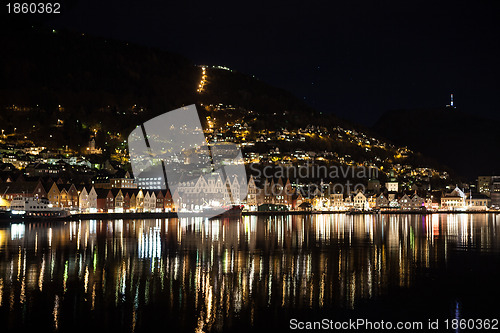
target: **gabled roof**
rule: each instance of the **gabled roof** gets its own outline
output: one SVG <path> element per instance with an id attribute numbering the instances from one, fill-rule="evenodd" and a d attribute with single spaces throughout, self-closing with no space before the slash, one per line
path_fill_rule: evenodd
<path id="1" fill-rule="evenodd" d="M 126 170 L 122 169 L 118 169 L 116 173 L 113 174 L 112 178 L 130 178 L 130 176 Z"/>
<path id="2" fill-rule="evenodd" d="M 108 189 L 104 189 L 98 188 L 100 189 L 96 189 L 97 197 L 99 199 L 104 199 L 108 197 L 108 194 L 110 190 Z"/>
<path id="3" fill-rule="evenodd" d="M 445 195 L 446 198 L 465 198 L 466 196 L 464 192 L 457 186 L 453 191 Z"/>
<path id="4" fill-rule="evenodd" d="M 69 191 L 73 185 L 74 184 L 58 184 L 57 186 L 59 190 L 60 191 L 64 190 L 63 189 L 67 191 L 68 193 Z M 76 187 L 75 188 L 76 190 Z"/>
<path id="5" fill-rule="evenodd" d="M 129 198 L 130 196 L 131 198 L 134 193 L 137 197 L 137 193 L 138 193 L 140 189 L 121 189 L 124 196 L 125 196 L 127 192 L 129 194 Z"/>
<path id="6" fill-rule="evenodd" d="M 36 181 L 25 182 L 27 181 L 24 182 L 20 182 L 0 183 L 0 195 L 3 195 L 4 193 L 9 194 L 32 194 L 39 183 Z"/>
<path id="7" fill-rule="evenodd" d="M 113 195 L 113 197 L 115 197 L 119 194 L 120 190 L 123 196 L 125 196 L 123 192 L 124 191 L 121 191 L 121 189 L 111 189 L 111 191 Z"/>

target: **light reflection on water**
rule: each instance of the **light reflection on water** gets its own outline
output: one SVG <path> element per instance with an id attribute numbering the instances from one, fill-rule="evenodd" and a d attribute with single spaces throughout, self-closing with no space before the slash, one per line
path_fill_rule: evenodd
<path id="1" fill-rule="evenodd" d="M 421 269 L 445 266 L 450 252 L 473 251 L 498 254 L 500 250 L 499 219 L 492 215 L 361 215 L 355 216 L 337 215 L 245 217 L 241 220 L 224 219 L 216 220 L 188 219 L 127 220 L 13 224 L 0 227 L 0 316 L 9 329 L 24 328 L 34 325 L 53 330 L 89 327 L 94 325 L 131 331 L 142 330 L 150 319 L 149 311 L 160 314 L 171 326 L 189 331 L 222 330 L 239 321 L 249 322 L 250 327 L 257 316 L 275 309 L 321 309 L 328 306 L 355 310 L 358 301 L 384 295 L 391 286 L 410 287 Z"/>

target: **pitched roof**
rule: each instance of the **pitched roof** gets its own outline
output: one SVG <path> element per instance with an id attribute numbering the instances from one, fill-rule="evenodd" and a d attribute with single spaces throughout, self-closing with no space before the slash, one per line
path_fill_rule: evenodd
<path id="1" fill-rule="evenodd" d="M 27 181 L 23 182 L 16 182 L 4 183 L 0 183 L 0 195 L 7 194 L 32 194 L 39 183 L 34 181 L 26 182 Z"/>
<path id="2" fill-rule="evenodd" d="M 105 189 L 99 188 L 100 189 L 96 189 L 97 197 L 98 199 L 102 199 L 107 198 L 108 194 L 110 190 L 109 189 Z"/>

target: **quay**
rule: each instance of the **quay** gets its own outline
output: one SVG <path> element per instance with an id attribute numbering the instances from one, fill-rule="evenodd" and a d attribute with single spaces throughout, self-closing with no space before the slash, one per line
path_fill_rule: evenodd
<path id="1" fill-rule="evenodd" d="M 436 211 L 424 210 L 389 210 L 385 211 L 244 211 L 239 215 L 226 216 L 222 214 L 213 218 L 237 218 L 241 216 L 277 216 L 300 215 L 329 215 L 333 214 L 344 215 L 387 215 L 396 214 L 400 215 L 404 214 L 417 215 L 446 214 L 500 214 L 500 210 L 476 211 L 462 211 L 440 210 Z M 173 212 L 146 212 L 124 213 L 106 213 L 84 213 L 72 214 L 67 216 L 46 218 L 26 217 L 21 215 L 5 214 L 0 214 L 0 223 L 14 222 L 14 223 L 27 221 L 31 222 L 44 221 L 68 221 L 91 220 L 104 220 L 127 219 L 150 219 L 173 218 L 178 218 L 177 213 Z M 191 217 L 203 217 L 203 214 L 193 213 L 182 213 Z"/>

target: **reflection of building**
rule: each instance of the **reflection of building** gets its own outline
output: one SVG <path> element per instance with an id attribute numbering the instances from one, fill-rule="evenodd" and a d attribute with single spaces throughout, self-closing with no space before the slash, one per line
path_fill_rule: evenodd
<path id="1" fill-rule="evenodd" d="M 41 331 L 63 324 L 66 329 L 72 329 L 71 315 L 93 311 L 102 319 L 88 324 L 86 328 L 112 327 L 116 330 L 144 330 L 146 318 L 160 330 L 186 331 L 197 325 L 200 331 L 216 330 L 219 326 L 231 331 L 236 323 L 267 320 L 270 307 L 282 309 L 286 312 L 297 309 L 325 311 L 334 306 L 344 309 L 354 309 L 365 300 L 387 295 L 396 287 L 411 287 L 422 270 L 440 269 L 458 247 L 462 251 L 473 246 L 476 251 L 499 251 L 497 225 L 485 215 L 437 214 L 430 216 L 403 215 L 353 216 L 337 215 L 246 217 L 240 222 L 219 219 L 204 221 L 193 219 L 80 221 L 45 226 L 39 223 L 15 224 L 0 230 L 0 279 L 2 283 L 3 307 L 21 309 L 28 301 L 35 305 L 43 303 L 51 320 L 37 322 Z M 70 298 L 73 289 L 81 292 L 86 298 L 74 312 L 59 312 L 63 297 Z M 20 323 L 23 315 L 29 318 L 41 315 L 36 307 L 27 306 L 25 311 L 12 311 L 9 315 L 13 323 Z M 126 316 L 131 313 L 144 321 L 115 320 L 116 316 L 105 315 L 112 308 L 113 314 Z M 150 310 L 156 307 L 175 320 L 154 320 L 159 312 Z M 183 317 L 187 308 L 193 315 Z"/>

